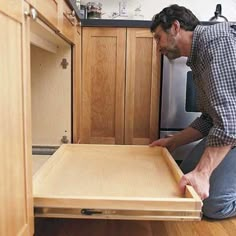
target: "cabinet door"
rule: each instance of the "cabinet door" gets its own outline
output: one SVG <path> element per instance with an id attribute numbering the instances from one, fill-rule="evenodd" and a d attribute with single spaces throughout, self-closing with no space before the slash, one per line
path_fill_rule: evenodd
<path id="1" fill-rule="evenodd" d="M 123 144 L 124 128 L 124 95 L 125 73 L 125 57 L 126 35 L 126 28 L 83 28 L 83 43 L 82 74 L 82 95 L 81 128 L 80 139 L 81 143 L 94 143 L 117 144 Z"/>
<path id="2" fill-rule="evenodd" d="M 148 144 L 157 138 L 158 130 L 160 87 L 160 56 L 156 51 L 156 45 L 152 35 L 148 29 L 134 29 L 127 29 L 127 45 L 126 85 L 125 108 L 125 144 Z"/>
<path id="3" fill-rule="evenodd" d="M 0 235 L 9 236 L 17 235 L 20 236 L 33 235 L 33 210 L 32 191 L 31 187 L 32 183 L 31 171 L 30 122 L 29 110 L 30 108 L 29 97 L 27 92 L 29 88 L 28 71 L 28 48 L 27 21 L 25 21 L 23 14 L 23 1 L 16 0 L 14 1 L 0 1 L 0 50 L 1 54 L 0 59 L 0 85 L 1 89 L 0 98 L 0 124 L 1 128 L 0 143 L 0 151 L 1 149 L 0 159 Z"/>

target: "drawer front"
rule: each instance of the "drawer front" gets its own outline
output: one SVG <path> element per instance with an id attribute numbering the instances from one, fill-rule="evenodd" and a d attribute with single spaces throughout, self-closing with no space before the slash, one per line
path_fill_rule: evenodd
<path id="1" fill-rule="evenodd" d="M 56 28 L 58 27 L 58 17 L 59 5 L 58 0 L 27 0 L 31 6 L 35 8 L 45 20 L 47 22 L 51 25 Z"/>
<path id="2" fill-rule="evenodd" d="M 67 2 L 63 1 L 63 10 L 62 21 L 61 30 L 61 34 L 67 38 L 68 40 L 73 42 L 74 40 L 75 26 L 74 28 L 75 22 L 75 18 L 76 17 L 72 16 L 72 11 L 66 3 Z"/>

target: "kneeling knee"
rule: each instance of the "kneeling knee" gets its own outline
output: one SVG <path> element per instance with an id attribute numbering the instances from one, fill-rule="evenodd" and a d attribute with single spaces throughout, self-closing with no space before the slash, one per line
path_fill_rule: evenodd
<path id="1" fill-rule="evenodd" d="M 203 211 L 203 215 L 209 218 L 216 219 L 222 219 L 230 217 L 234 215 L 236 215 L 236 211 L 235 202 L 231 202 L 227 201 L 227 202 L 220 201 L 213 199 L 206 199 L 204 202 L 202 210 Z"/>

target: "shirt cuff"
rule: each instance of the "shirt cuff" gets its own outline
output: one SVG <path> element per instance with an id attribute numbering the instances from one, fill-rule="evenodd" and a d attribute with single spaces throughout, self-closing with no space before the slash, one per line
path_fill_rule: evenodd
<path id="1" fill-rule="evenodd" d="M 190 125 L 190 127 L 191 127 L 197 130 L 202 133 L 202 134 L 204 137 L 208 135 L 209 132 L 212 127 L 212 124 L 208 122 L 210 121 L 203 119 L 200 117 L 199 117 L 193 121 Z"/>
<path id="2" fill-rule="evenodd" d="M 212 128 L 209 133 L 208 138 L 207 136 L 206 146 L 211 146 L 215 147 L 220 146 L 225 146 L 227 145 L 236 146 L 236 135 L 227 134 L 222 130 L 216 128 Z"/>

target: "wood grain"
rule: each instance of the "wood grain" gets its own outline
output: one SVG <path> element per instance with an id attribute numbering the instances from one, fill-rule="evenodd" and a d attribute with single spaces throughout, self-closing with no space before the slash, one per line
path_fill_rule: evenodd
<path id="1" fill-rule="evenodd" d="M 126 82 L 125 118 L 125 144 L 147 144 L 156 139 L 158 133 L 158 129 L 160 85 L 160 56 L 156 54 L 155 45 L 152 34 L 150 33 L 148 29 L 128 29 L 127 34 L 127 59 Z"/>
<path id="2" fill-rule="evenodd" d="M 13 12 L 23 20 L 22 1 L 19 0 L 21 8 L 18 8 L 19 4 L 14 1 L 5 1 L 0 4 L 1 8 L 0 13 L 0 50 L 1 54 L 0 61 L 0 82 L 1 86 L 0 101 L 0 122 L 1 126 L 0 145 L 1 150 L 0 161 L 0 193 L 1 197 L 0 206 L 0 235 L 8 236 L 17 235 L 29 235 L 30 229 L 30 219 L 32 216 L 32 205 L 31 178 L 29 178 L 30 168 L 29 151 L 30 146 L 29 139 L 29 134 L 30 128 L 24 127 L 29 119 L 28 106 L 28 100 L 26 100 L 25 87 L 28 83 L 28 68 L 23 65 L 28 61 L 26 49 L 27 41 L 26 32 L 23 31 L 29 29 L 25 26 L 23 21 L 17 21 L 12 15 Z M 16 12 L 11 9 L 13 3 L 17 4 L 14 9 Z M 2 9 L 5 14 L 2 14 Z"/>
<path id="3" fill-rule="evenodd" d="M 93 139 L 97 143 L 103 143 L 108 137 L 109 143 L 112 138 L 113 139 L 112 144 L 123 144 L 124 124 L 124 97 L 125 75 L 125 36 L 126 30 L 121 28 L 84 28 L 83 30 L 83 37 L 82 84 L 82 100 L 81 123 L 81 132 L 80 137 L 81 143 L 93 143 Z"/>

